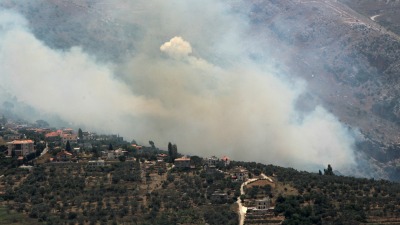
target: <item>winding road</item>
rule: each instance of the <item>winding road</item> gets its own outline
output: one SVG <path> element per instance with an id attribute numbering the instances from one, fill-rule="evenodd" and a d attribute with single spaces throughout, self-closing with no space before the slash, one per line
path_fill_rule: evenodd
<path id="1" fill-rule="evenodd" d="M 380 16 L 380 14 L 372 16 L 369 18 L 374 21 L 375 21 L 376 18 Z"/>
<path id="2" fill-rule="evenodd" d="M 247 207 L 243 206 L 240 196 L 237 201 L 238 207 L 239 221 L 239 225 L 243 225 L 244 223 L 247 210 Z M 241 195 L 243 195 L 245 194 L 244 190 L 244 186 L 245 186 L 248 184 L 258 180 L 263 179 L 267 180 L 273 183 L 273 180 L 262 173 L 261 176 L 263 178 L 253 178 L 246 181 L 241 184 L 240 191 Z"/>

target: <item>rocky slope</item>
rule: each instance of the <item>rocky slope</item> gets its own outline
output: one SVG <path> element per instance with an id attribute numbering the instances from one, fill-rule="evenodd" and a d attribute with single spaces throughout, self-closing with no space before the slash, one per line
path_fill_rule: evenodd
<path id="1" fill-rule="evenodd" d="M 367 169 L 363 166 L 370 167 L 372 175 L 398 180 L 397 165 L 400 154 L 399 147 L 399 138 L 400 106 L 398 77 L 400 73 L 400 39 L 398 35 L 390 31 L 366 17 L 359 14 L 342 3 L 330 1 L 252 1 L 252 9 L 250 15 L 252 19 L 254 33 L 259 36 L 260 43 L 269 43 L 273 41 L 276 48 L 272 50 L 277 57 L 285 60 L 284 64 L 288 66 L 288 71 L 307 80 L 310 94 L 306 95 L 299 101 L 299 105 L 306 109 L 317 103 L 322 104 L 337 116 L 341 121 L 354 129 L 359 129 L 360 135 L 357 145 L 357 150 L 365 156 L 360 170 Z"/>

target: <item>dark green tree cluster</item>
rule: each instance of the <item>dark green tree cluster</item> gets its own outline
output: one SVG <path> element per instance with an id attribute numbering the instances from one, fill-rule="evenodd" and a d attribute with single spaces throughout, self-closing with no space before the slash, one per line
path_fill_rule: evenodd
<path id="1" fill-rule="evenodd" d="M 324 169 L 324 175 L 333 176 L 334 176 L 333 170 L 330 164 L 329 163 L 327 169 Z"/>
<path id="2" fill-rule="evenodd" d="M 177 157 L 178 159 L 178 152 L 177 145 L 175 144 L 171 144 L 171 142 L 169 142 L 168 145 L 168 152 L 169 162 L 173 163 L 174 162 Z"/>

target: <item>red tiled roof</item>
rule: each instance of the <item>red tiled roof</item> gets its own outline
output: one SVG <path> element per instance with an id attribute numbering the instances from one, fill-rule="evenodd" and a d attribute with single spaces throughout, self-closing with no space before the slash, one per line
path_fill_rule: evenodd
<path id="1" fill-rule="evenodd" d="M 62 137 L 67 138 L 65 137 L 77 138 L 77 135 L 73 134 L 63 134 Z"/>
<path id="2" fill-rule="evenodd" d="M 45 136 L 46 138 L 51 137 L 55 137 L 59 136 L 59 133 L 57 132 L 49 132 L 51 133 L 47 133 Z"/>

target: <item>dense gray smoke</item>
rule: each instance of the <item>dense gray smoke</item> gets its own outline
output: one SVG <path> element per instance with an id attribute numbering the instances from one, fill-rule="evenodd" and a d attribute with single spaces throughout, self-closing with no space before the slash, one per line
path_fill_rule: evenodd
<path id="1" fill-rule="evenodd" d="M 56 48 L 35 36 L 29 21 L 16 11 L 4 10 L 0 11 L 0 69 L 1 87 L 21 101 L 46 114 L 56 114 L 65 121 L 100 132 L 118 133 L 128 139 L 134 139 L 145 143 L 149 140 L 154 140 L 158 146 L 167 146 L 168 141 L 177 143 L 180 153 L 204 156 L 215 155 L 227 155 L 236 160 L 247 160 L 313 170 L 332 164 L 335 169 L 346 171 L 355 165 L 353 146 L 355 141 L 350 130 L 341 124 L 335 117 L 321 106 L 317 106 L 305 114 L 297 111 L 295 106 L 298 98 L 307 88 L 307 84 L 301 80 L 287 79 L 291 76 L 271 65 L 276 60 L 273 55 L 263 57 L 267 60 L 255 61 L 248 56 L 257 48 L 257 42 L 248 34 L 246 17 L 232 11 L 231 6 L 217 1 L 120 1 L 110 4 L 103 0 L 90 6 L 87 12 L 96 12 L 81 15 L 80 22 L 89 26 L 97 25 L 95 21 L 106 18 L 116 26 L 130 25 L 135 28 L 135 35 L 122 39 L 134 47 L 124 52 L 121 60 L 99 60 L 100 56 L 85 50 L 88 46 L 80 45 L 64 48 Z M 109 45 L 118 45 L 117 41 L 110 40 Z"/>

